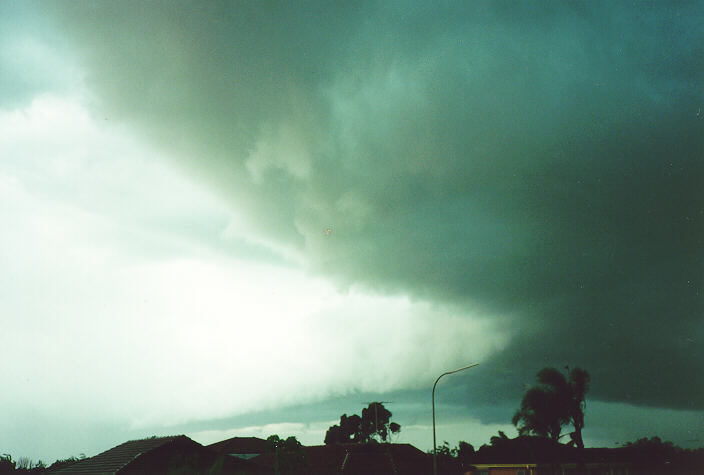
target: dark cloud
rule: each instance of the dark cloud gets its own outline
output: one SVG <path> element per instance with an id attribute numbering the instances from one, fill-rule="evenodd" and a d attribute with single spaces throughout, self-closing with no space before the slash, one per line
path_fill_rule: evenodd
<path id="1" fill-rule="evenodd" d="M 182 165 L 207 180 L 247 214 L 253 230 L 304 251 L 313 269 L 345 284 L 360 283 L 374 289 L 483 308 L 487 315 L 503 315 L 516 337 L 491 364 L 502 377 L 483 377 L 482 390 L 515 398 L 524 378 L 546 365 L 580 365 L 593 372 L 593 398 L 653 406 L 704 409 L 704 369 L 704 193 L 704 94 L 700 85 L 704 68 L 704 5 L 700 2 L 667 3 L 557 2 L 548 4 L 501 2 L 424 5 L 356 2 L 352 5 L 232 3 L 106 3 L 55 5 L 85 59 L 91 79 L 111 116 L 132 123 L 180 158 Z"/>

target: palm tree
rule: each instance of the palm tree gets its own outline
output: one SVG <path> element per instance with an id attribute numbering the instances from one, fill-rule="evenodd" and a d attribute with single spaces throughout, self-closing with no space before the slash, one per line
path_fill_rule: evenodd
<path id="1" fill-rule="evenodd" d="M 554 368 L 544 368 L 537 375 L 538 385 L 529 389 L 524 395 L 519 410 L 514 414 L 512 422 L 518 429 L 520 435 L 533 434 L 550 438 L 556 441 L 561 437 L 561 427 L 571 422 L 574 427 L 574 432 L 570 433 L 571 443 L 580 448 L 584 447 L 581 433 L 584 426 L 585 395 L 588 390 L 590 378 L 588 372 L 579 368 L 574 368 L 565 375 Z"/>

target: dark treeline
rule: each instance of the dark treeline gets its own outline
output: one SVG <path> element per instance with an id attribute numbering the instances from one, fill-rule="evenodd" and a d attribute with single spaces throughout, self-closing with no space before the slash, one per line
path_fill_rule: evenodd
<path id="1" fill-rule="evenodd" d="M 696 449 L 684 449 L 668 441 L 664 441 L 655 436 L 625 443 L 622 447 L 612 448 L 579 448 L 557 442 L 547 437 L 523 435 L 512 439 L 500 430 L 498 435 L 492 437 L 489 444 L 484 444 L 477 450 L 470 444 L 461 440 L 456 447 L 452 447 L 445 441 L 437 450 L 440 466 L 445 467 L 445 472 L 450 473 L 457 470 L 461 473 L 474 465 L 500 462 L 505 463 L 520 463 L 557 464 L 570 462 L 583 463 L 619 463 L 626 464 L 633 469 L 655 473 L 666 473 L 679 470 L 693 470 L 704 469 L 704 447 Z"/>
<path id="2" fill-rule="evenodd" d="M 695 473 L 704 468 L 704 447 L 696 449 L 684 449 L 669 441 L 665 441 L 656 436 L 636 440 L 615 448 L 586 448 L 582 449 L 552 440 L 548 437 L 524 435 L 512 439 L 499 430 L 498 435 L 492 437 L 489 443 L 477 449 L 469 443 L 461 440 L 454 448 L 446 441 L 437 448 L 438 464 L 441 473 L 466 473 L 474 465 L 500 462 L 505 463 L 519 463 L 558 464 L 567 462 L 590 463 L 618 463 L 627 464 L 634 473 Z M 71 465 L 85 458 L 84 456 L 61 459 L 49 465 L 22 457 L 15 460 L 8 454 L 3 454 L 0 458 L 0 475 L 9 474 L 44 474 Z M 305 464 L 305 456 L 300 443 L 294 436 L 283 439 L 278 436 L 272 436 L 267 439 L 267 452 L 280 451 L 279 459 L 281 468 Z"/>
<path id="3" fill-rule="evenodd" d="M 552 368 L 544 368 L 536 374 L 536 386 L 527 389 L 512 420 L 518 431 L 518 437 L 512 439 L 501 431 L 478 449 L 468 442 L 460 441 L 456 447 L 451 447 L 447 441 L 435 449 L 441 473 L 466 473 L 478 464 L 535 464 L 543 466 L 571 464 L 584 467 L 589 464 L 626 466 L 638 473 L 704 473 L 704 447 L 697 449 L 684 449 L 656 436 L 638 439 L 616 448 L 585 448 L 582 438 L 587 394 L 591 377 L 584 369 L 565 367 L 565 372 Z M 326 433 L 324 443 L 333 452 L 342 446 L 364 448 L 389 442 L 392 434 L 398 434 L 402 427 L 391 420 L 392 413 L 380 402 L 373 402 L 363 409 L 360 416 L 343 414 L 339 423 L 330 427 Z M 305 467 L 307 463 L 305 447 L 294 437 L 282 438 L 275 434 L 267 439 L 262 455 L 274 456 L 276 471 L 295 471 L 296 467 Z M 71 465 L 85 459 L 84 455 L 58 460 L 48 466 L 41 461 L 34 462 L 25 456 L 15 460 L 7 453 L 0 456 L 0 475 L 10 473 L 45 473 Z M 568 436 L 568 443 L 560 443 L 561 439 Z M 564 427 L 573 429 L 563 434 Z"/>
<path id="4" fill-rule="evenodd" d="M 448 472 L 468 470 L 473 464 L 518 463 L 555 464 L 574 463 L 578 465 L 593 464 L 623 464 L 643 473 L 666 473 L 682 469 L 686 473 L 704 473 L 704 448 L 694 449 L 683 449 L 656 436 L 635 440 L 617 448 L 585 448 L 582 436 L 586 407 L 586 395 L 592 378 L 586 370 L 565 366 L 564 372 L 551 367 L 540 370 L 536 376 L 536 385 L 527 389 L 512 420 L 519 433 L 518 437 L 510 439 L 501 431 L 477 450 L 469 443 L 462 441 L 453 449 L 447 442 L 437 448 L 437 453 Z M 570 440 L 565 444 L 559 442 L 566 435 Z M 565 426 L 571 426 L 571 431 L 562 433 Z"/>

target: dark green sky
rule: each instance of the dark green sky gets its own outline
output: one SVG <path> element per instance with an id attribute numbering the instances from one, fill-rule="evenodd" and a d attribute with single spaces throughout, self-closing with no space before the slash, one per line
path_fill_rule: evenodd
<path id="1" fill-rule="evenodd" d="M 702 2 L 587 2 L 351 2 L 333 7 L 319 2 L 190 3 L 186 2 L 71 2 L 14 15 L 34 27 L 35 38 L 61 37 L 61 52 L 78 70 L 92 116 L 114 122 L 216 197 L 225 209 L 238 215 L 237 239 L 219 243 L 206 218 L 174 227 L 158 224 L 169 232 L 192 235 L 227 256 L 303 270 L 306 276 L 333 284 L 341 296 L 364 292 L 383 298 L 402 298 L 426 309 L 405 321 L 398 306 L 391 317 L 371 304 L 350 309 L 344 320 L 317 315 L 321 340 L 301 338 L 300 348 L 335 347 L 338 334 L 339 372 L 356 368 L 369 322 L 379 322 L 389 341 L 413 327 L 436 336 L 402 340 L 392 359 L 376 364 L 409 372 L 414 352 L 430 362 L 456 334 L 466 337 L 467 354 L 455 349 L 451 361 L 482 357 L 482 368 L 473 379 L 448 382 L 454 411 L 484 406 L 477 418 L 487 423 L 505 423 L 514 407 L 535 373 L 544 366 L 582 366 L 592 373 L 591 400 L 647 408 L 660 415 L 683 409 L 701 418 L 704 402 L 704 232 L 704 39 Z M 47 88 L 59 93 L 69 80 L 28 81 L 34 74 L 18 72 L 0 84 L 6 110 Z M 405 376 L 387 388 L 416 402 L 427 378 Z M 356 391 L 379 393 L 369 382 L 326 387 L 310 396 L 319 400 Z M 139 161 L 124 179 L 148 188 L 150 175 L 140 176 Z M 157 210 L 143 222 L 170 221 Z M 661 416 L 665 426 L 677 418 Z"/>
<path id="2" fill-rule="evenodd" d="M 606 399 L 665 406 L 704 409 L 704 380 L 687 376 L 704 373 L 704 357 L 698 347 L 704 332 L 702 285 L 704 274 L 704 152 L 701 79 L 704 65 L 701 3 L 577 3 L 517 4 L 510 2 L 430 6 L 406 4 L 358 4 L 330 10 L 316 2 L 309 4 L 144 5 L 104 4 L 92 9 L 79 4 L 64 13 L 68 28 L 85 54 L 91 82 L 105 99 L 107 110 L 170 145 L 186 164 L 245 210 L 255 225 L 272 238 L 303 248 L 312 269 L 344 283 L 359 282 L 378 291 L 401 292 L 429 300 L 466 302 L 511 315 L 506 324 L 520 331 L 501 357 L 507 365 L 521 364 L 527 370 L 549 362 L 581 364 L 597 373 L 592 394 Z M 324 240 L 320 229 L 334 227 L 335 239 Z"/>

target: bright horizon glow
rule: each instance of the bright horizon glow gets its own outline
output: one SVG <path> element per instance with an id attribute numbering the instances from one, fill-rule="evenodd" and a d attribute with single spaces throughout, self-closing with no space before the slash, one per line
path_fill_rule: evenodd
<path id="1" fill-rule="evenodd" d="M 0 212 L 0 219 L 13 225 L 0 237 L 7 298 L 0 302 L 0 313 L 16 316 L 6 324 L 2 343 L 5 350 L 19 357 L 6 376 L 20 384 L 0 397 L 3 406 L 24 405 L 78 415 L 85 421 L 113 423 L 128 421 L 131 430 L 179 424 L 318 400 L 352 391 L 385 391 L 424 386 L 435 372 L 466 357 L 482 359 L 504 346 L 509 336 L 493 331 L 488 321 L 403 296 L 376 295 L 358 288 L 340 289 L 288 263 L 260 262 L 224 253 L 246 230 L 233 230 L 232 214 L 218 199 L 165 164 L 161 158 L 120 131 L 94 121 L 78 100 L 41 96 L 24 109 L 0 113 L 0 155 L 15 158 L 0 164 L 0 200 L 14 205 Z M 359 348 L 356 358 L 336 358 L 341 348 Z M 485 337 L 469 350 L 465 342 L 479 332 Z M 51 395 L 35 390 L 38 386 L 52 387 Z M 247 244 L 256 246 L 256 237 L 249 236 Z M 14 335 L 35 335 L 31 340 Z M 449 336 L 441 329 L 453 327 Z"/>

